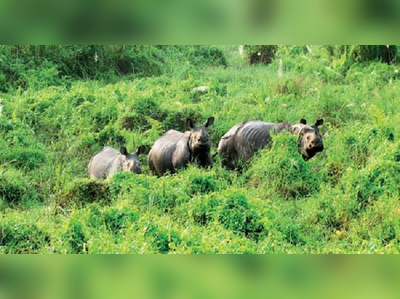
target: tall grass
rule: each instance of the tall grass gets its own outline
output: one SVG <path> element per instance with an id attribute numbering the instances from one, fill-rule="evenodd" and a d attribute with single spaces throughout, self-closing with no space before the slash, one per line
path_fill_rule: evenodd
<path id="1" fill-rule="evenodd" d="M 53 83 L 50 68 L 62 74 L 59 64 L 31 66 L 16 71 L 29 83 L 18 88 L 10 83 L 9 89 L 1 94 L 3 108 L 0 118 L 0 133 L 2 149 L 0 156 L 0 252 L 9 253 L 278 253 L 303 253 L 398 252 L 400 171 L 400 128 L 397 96 L 400 92 L 398 64 L 355 62 L 345 73 L 338 59 L 323 47 L 280 47 L 270 65 L 251 65 L 238 55 L 236 47 L 160 47 L 142 48 L 144 56 L 156 53 L 163 72 L 138 76 L 130 74 L 107 77 L 100 68 L 99 77 L 87 75 L 94 70 L 88 65 L 86 75 L 73 78 L 56 77 L 61 81 Z M 213 154 L 220 138 L 232 125 L 247 119 L 257 119 L 272 122 L 298 122 L 302 117 L 312 122 L 321 117 L 325 120 L 322 130 L 325 150 L 306 163 L 297 153 L 295 136 L 275 136 L 272 148 L 258 153 L 241 173 L 221 169 L 219 157 L 210 169 L 199 169 L 192 165 L 174 175 L 158 178 L 149 173 L 146 157 L 142 156 L 143 174 L 118 173 L 111 180 L 96 182 L 88 179 L 86 167 L 92 154 L 106 145 L 117 147 L 124 144 L 131 151 L 143 143 L 149 148 L 158 137 L 170 128 L 185 130 L 184 121 L 189 115 L 199 122 L 210 116 L 215 116 L 216 122 L 210 129 Z M 16 59 L 37 55 L 39 62 L 43 54 L 39 48 L 25 48 L 16 55 L 16 48 L 1 48 L 3 54 L 9 52 Z M 209 86 L 203 94 L 193 94 L 192 89 L 198 86 Z M 60 49 L 43 48 L 58 59 Z M 48 76 L 36 76 L 49 70 Z"/>

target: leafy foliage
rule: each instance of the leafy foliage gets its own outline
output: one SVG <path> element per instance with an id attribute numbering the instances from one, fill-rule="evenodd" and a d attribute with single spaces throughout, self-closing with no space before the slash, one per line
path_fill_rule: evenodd
<path id="1" fill-rule="evenodd" d="M 333 253 L 364 253 L 399 252 L 400 129 L 397 97 L 400 92 L 398 60 L 381 61 L 392 48 L 353 46 L 345 48 L 318 46 L 281 46 L 271 49 L 268 65 L 251 65 L 238 54 L 236 46 L 2 46 L 0 57 L 0 165 L 0 253 Z M 221 167 L 218 154 L 212 167 L 202 169 L 192 164 L 173 175 L 158 178 L 150 174 L 145 155 L 141 155 L 142 175 L 119 171 L 111 179 L 94 181 L 88 178 L 87 167 L 91 156 L 105 146 L 126 146 L 131 153 L 144 143 L 148 152 L 155 140 L 169 129 L 186 130 L 186 117 L 192 117 L 198 124 L 211 116 L 215 116 L 215 124 L 209 128 L 212 144 L 211 153 L 216 153 L 219 139 L 234 125 L 246 119 L 258 119 L 270 122 L 298 122 L 303 117 L 310 123 L 321 117 L 325 121 L 321 129 L 325 150 L 306 163 L 297 152 L 297 137 L 286 134 L 274 135 L 271 148 L 259 151 L 241 171 L 229 171 Z M 192 92 L 198 86 L 209 87 L 202 93 Z"/>
<path id="2" fill-rule="evenodd" d="M 250 64 L 254 64 L 258 63 L 269 64 L 271 63 L 275 56 L 275 54 L 278 48 L 278 46 L 274 45 L 248 45 L 244 47 L 249 58 Z"/>
<path id="3" fill-rule="evenodd" d="M 23 222 L 18 223 L 16 222 L 3 222 L 0 226 L 0 252 L 7 253 L 36 253 L 40 252 L 42 248 L 48 245 L 50 241 L 50 236 L 42 230 L 38 228 L 35 224 Z"/>

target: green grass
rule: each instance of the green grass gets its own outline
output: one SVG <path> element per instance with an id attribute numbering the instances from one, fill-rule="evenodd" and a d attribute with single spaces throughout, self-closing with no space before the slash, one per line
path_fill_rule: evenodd
<path id="1" fill-rule="evenodd" d="M 251 66 L 237 54 L 236 47 L 223 46 L 226 61 L 218 56 L 216 65 L 202 62 L 199 57 L 214 55 L 210 49 L 190 50 L 186 60 L 172 59 L 178 55 L 175 48 L 164 50 L 164 60 L 169 62 L 163 73 L 147 77 L 123 77 L 111 80 L 70 80 L 47 84 L 49 76 L 36 77 L 32 75 L 26 89 L 14 89 L 0 95 L 3 107 L 0 119 L 0 252 L 5 253 L 379 253 L 399 252 L 400 214 L 400 147 L 399 102 L 400 86 L 398 66 L 374 62 L 353 65 L 344 73 L 338 58 L 330 57 L 324 48 L 313 47 L 313 54 L 285 47 L 279 49 L 272 64 Z M 305 163 L 296 150 L 296 136 L 277 135 L 272 149 L 259 152 L 240 174 L 221 168 L 219 158 L 210 169 L 199 169 L 192 165 L 172 176 L 158 178 L 150 174 L 145 155 L 141 156 L 143 174 L 118 173 L 110 181 L 96 182 L 88 178 L 87 165 L 91 156 L 105 145 L 118 147 L 123 144 L 132 151 L 143 143 L 149 149 L 156 139 L 169 128 L 185 130 L 185 119 L 189 116 L 200 122 L 213 115 L 216 121 L 210 129 L 213 154 L 220 138 L 230 127 L 243 120 L 256 119 L 272 122 L 298 122 L 302 117 L 313 123 L 319 117 L 326 121 L 321 128 L 326 150 Z M 205 85 L 211 88 L 202 95 L 192 94 L 192 88 Z"/>

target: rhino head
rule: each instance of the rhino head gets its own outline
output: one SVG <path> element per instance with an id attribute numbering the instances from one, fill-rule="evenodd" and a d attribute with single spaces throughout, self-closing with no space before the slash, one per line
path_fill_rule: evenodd
<path id="1" fill-rule="evenodd" d="M 314 157 L 318 152 L 322 152 L 324 148 L 322 137 L 319 131 L 318 127 L 324 123 L 323 119 L 319 119 L 312 125 L 307 125 L 307 121 L 305 119 L 301 119 L 299 124 L 292 127 L 292 133 L 298 133 L 298 151 L 306 161 Z"/>
<path id="2" fill-rule="evenodd" d="M 195 125 L 194 121 L 190 117 L 187 121 L 187 125 L 191 128 L 189 142 L 189 148 L 192 153 L 198 154 L 207 153 L 210 151 L 211 143 L 210 137 L 207 128 L 214 123 L 214 117 L 210 117 L 203 125 Z"/>
<path id="3" fill-rule="evenodd" d="M 137 150 L 136 152 L 132 153 L 128 153 L 126 147 L 121 147 L 120 151 L 121 155 L 122 170 L 125 171 L 130 171 L 134 173 L 139 174 L 141 173 L 141 165 L 139 155 L 143 153 L 145 150 L 145 146 L 141 145 Z"/>

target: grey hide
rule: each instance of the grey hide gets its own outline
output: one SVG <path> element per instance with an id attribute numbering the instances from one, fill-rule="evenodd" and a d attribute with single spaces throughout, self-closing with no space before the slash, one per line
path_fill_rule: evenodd
<path id="1" fill-rule="evenodd" d="M 102 150 L 94 155 L 91 159 L 88 166 L 88 171 L 91 178 L 97 179 L 108 178 L 114 175 L 115 172 L 120 171 L 130 171 L 139 174 L 141 173 L 141 167 L 140 163 L 139 156 L 144 150 L 144 146 L 140 146 L 136 153 L 128 153 L 125 147 L 122 147 L 120 151 L 110 147 L 106 147 Z"/>
<path id="2" fill-rule="evenodd" d="M 239 162 L 245 163 L 252 157 L 257 150 L 270 146 L 272 141 L 271 132 L 275 134 L 286 132 L 299 135 L 298 144 L 298 151 L 305 160 L 309 160 L 318 152 L 323 150 L 322 138 L 317 127 L 323 124 L 323 120 L 317 120 L 313 126 L 307 125 L 306 120 L 301 119 L 300 124 L 280 123 L 268 123 L 260 121 L 246 121 L 232 127 L 221 139 L 218 146 L 218 153 L 222 158 L 222 165 L 229 169 L 233 169 L 237 168 Z"/>
<path id="3" fill-rule="evenodd" d="M 211 117 L 202 125 L 196 126 L 192 120 L 188 118 L 188 126 L 192 129 L 183 133 L 175 130 L 169 130 L 155 142 L 149 154 L 148 159 L 150 170 L 156 175 L 161 176 L 168 172 L 173 173 L 177 170 L 186 166 L 190 162 L 197 162 L 200 166 L 204 167 L 212 164 L 213 160 L 210 153 L 210 139 L 207 131 L 207 127 L 213 124 L 215 118 Z"/>

